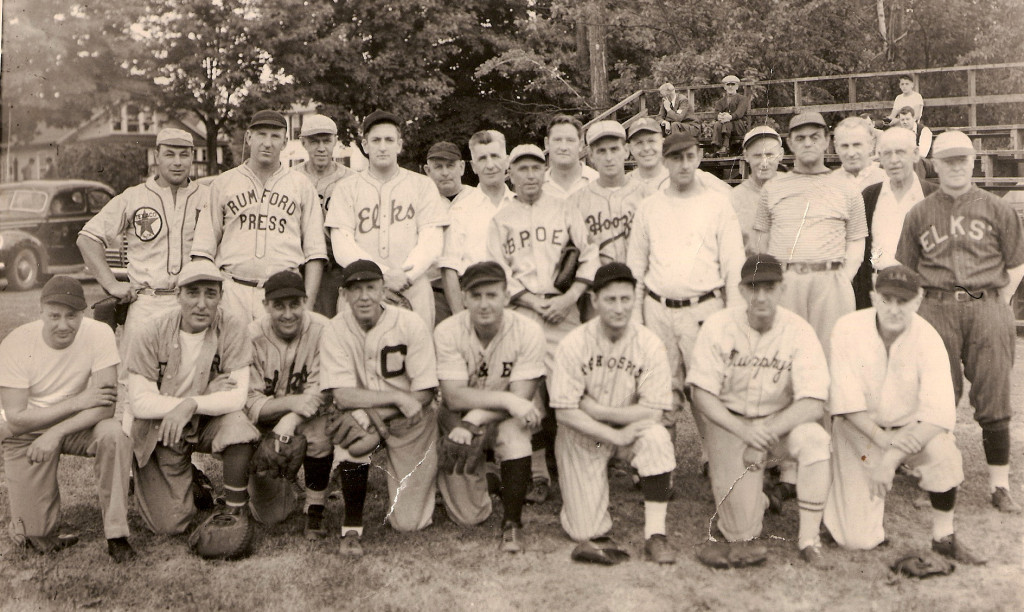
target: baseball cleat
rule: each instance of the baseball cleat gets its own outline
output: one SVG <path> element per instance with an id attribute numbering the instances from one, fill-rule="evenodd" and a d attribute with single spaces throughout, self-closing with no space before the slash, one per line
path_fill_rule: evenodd
<path id="1" fill-rule="evenodd" d="M 360 542 L 361 538 L 359 534 L 354 530 L 350 530 L 344 534 L 337 552 L 341 555 L 355 558 L 362 557 L 364 552 Z"/>
<path id="2" fill-rule="evenodd" d="M 828 566 L 824 556 L 820 545 L 815 544 L 807 546 L 801 549 L 799 553 L 802 560 L 803 560 L 811 567 L 822 569 Z"/>
<path id="3" fill-rule="evenodd" d="M 1013 500 L 1007 488 L 1003 487 L 998 487 L 992 492 L 991 499 L 991 504 L 1001 512 L 1006 513 L 1018 514 L 1021 513 L 1021 506 Z"/>
<path id="4" fill-rule="evenodd" d="M 533 504 L 543 504 L 550 497 L 550 482 L 541 478 L 537 478 L 532 481 L 530 489 L 525 498 L 525 502 Z"/>
<path id="5" fill-rule="evenodd" d="M 932 551 L 961 563 L 972 565 L 984 565 L 988 561 L 974 553 L 958 541 L 955 533 L 938 540 L 932 540 Z"/>
<path id="6" fill-rule="evenodd" d="M 778 482 L 764 491 L 768 498 L 769 502 L 769 511 L 773 514 L 780 514 L 785 501 L 796 498 L 796 485 L 784 482 Z"/>
<path id="7" fill-rule="evenodd" d="M 306 514 L 306 521 L 304 529 L 304 535 L 307 540 L 317 540 L 325 538 L 328 534 L 324 519 L 325 506 L 321 505 L 315 504 L 309 507 Z"/>
<path id="8" fill-rule="evenodd" d="M 520 553 L 525 551 L 520 532 L 521 526 L 508 522 L 503 527 L 500 547 L 500 551 L 508 553 Z"/>
<path id="9" fill-rule="evenodd" d="M 124 536 L 119 538 L 112 538 L 107 540 L 109 555 L 115 563 L 122 563 L 134 560 L 137 556 L 136 551 L 131 546 Z"/>
<path id="10" fill-rule="evenodd" d="M 676 555 L 669 545 L 667 538 L 664 534 L 654 534 L 646 542 L 644 547 L 645 557 L 648 560 L 660 564 L 674 564 L 676 560 Z"/>

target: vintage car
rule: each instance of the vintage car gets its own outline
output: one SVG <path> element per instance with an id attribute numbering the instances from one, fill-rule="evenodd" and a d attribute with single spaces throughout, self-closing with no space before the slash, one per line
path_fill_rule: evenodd
<path id="1" fill-rule="evenodd" d="M 28 290 L 54 274 L 81 272 L 85 264 L 76 244 L 79 230 L 115 195 L 111 187 L 100 182 L 74 179 L 30 181 L 0 184 L 0 274 L 6 279 L 10 290 Z"/>

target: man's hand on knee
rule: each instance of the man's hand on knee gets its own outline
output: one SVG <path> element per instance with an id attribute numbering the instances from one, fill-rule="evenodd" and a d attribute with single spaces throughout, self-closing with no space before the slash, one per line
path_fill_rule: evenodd
<path id="1" fill-rule="evenodd" d="M 165 446 L 173 446 L 179 442 L 183 433 L 185 426 L 189 423 L 197 408 L 197 404 L 195 400 L 190 398 L 186 398 L 167 414 L 161 421 L 159 429 L 160 442 Z"/>
<path id="2" fill-rule="evenodd" d="M 58 454 L 62 444 L 63 437 L 49 429 L 34 440 L 27 450 L 26 455 L 31 464 L 42 463 L 50 460 Z"/>

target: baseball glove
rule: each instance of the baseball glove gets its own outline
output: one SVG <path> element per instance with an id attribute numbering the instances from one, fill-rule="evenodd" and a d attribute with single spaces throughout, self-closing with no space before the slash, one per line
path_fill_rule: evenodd
<path id="1" fill-rule="evenodd" d="M 441 456 L 438 469 L 450 474 L 476 474 L 479 468 L 484 462 L 483 448 L 485 428 L 463 421 L 458 426 L 466 429 L 473 435 L 470 444 L 461 444 L 453 441 L 445 434 L 441 440 Z"/>
<path id="2" fill-rule="evenodd" d="M 296 434 L 289 436 L 284 436 L 271 431 L 263 437 L 254 454 L 250 466 L 251 472 L 260 477 L 279 477 L 294 481 L 302 464 L 307 450 L 307 439 L 302 434 Z"/>
<path id="3" fill-rule="evenodd" d="M 411 303 L 405 295 L 399 292 L 394 291 L 390 289 L 385 289 L 384 303 L 400 307 L 409 310 L 413 310 Z"/>
<path id="4" fill-rule="evenodd" d="M 630 558 L 628 552 L 621 550 L 611 537 L 603 536 L 582 542 L 576 546 L 571 555 L 572 560 L 580 562 L 592 563 L 604 565 L 615 565 Z"/>
<path id="5" fill-rule="evenodd" d="M 553 285 L 559 292 L 564 293 L 570 289 L 575 281 L 577 270 L 579 264 L 580 250 L 570 239 L 562 249 L 557 263 Z"/>
<path id="6" fill-rule="evenodd" d="M 344 448 L 353 456 L 359 457 L 367 455 L 377 448 L 388 435 L 388 430 L 386 425 L 373 409 L 365 412 L 372 422 L 369 430 L 363 428 L 355 418 L 350 411 L 333 410 L 328 414 L 326 428 L 327 434 L 333 443 Z"/>
<path id="7" fill-rule="evenodd" d="M 895 581 L 902 575 L 917 578 L 925 578 L 940 575 L 947 575 L 953 572 L 956 566 L 952 561 L 940 555 L 930 552 L 904 556 L 894 561 L 890 566 L 890 581 Z"/>
<path id="8" fill-rule="evenodd" d="M 124 326 L 130 305 L 130 303 L 122 303 L 117 297 L 111 296 L 100 300 L 93 305 L 92 308 L 94 312 L 94 319 L 103 322 L 110 326 L 115 332 L 118 326 Z"/>
<path id="9" fill-rule="evenodd" d="M 759 565 L 765 562 L 767 558 L 767 547 L 763 544 L 754 541 L 740 542 L 731 542 L 712 541 L 705 544 L 698 553 L 698 560 L 705 565 L 715 568 L 738 568 Z"/>
<path id="10" fill-rule="evenodd" d="M 233 509 L 223 508 L 214 513 L 195 529 L 189 538 L 190 549 L 199 556 L 206 559 L 238 559 L 249 555 L 252 551 L 255 532 L 254 526 L 245 508 Z"/>

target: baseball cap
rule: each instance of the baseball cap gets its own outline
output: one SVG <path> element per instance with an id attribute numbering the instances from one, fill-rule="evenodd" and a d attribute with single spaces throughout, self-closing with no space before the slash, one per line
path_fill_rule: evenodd
<path id="1" fill-rule="evenodd" d="M 427 160 L 434 159 L 441 159 L 451 161 L 457 161 L 462 160 L 462 155 L 458 146 L 452 142 L 446 141 L 442 141 L 433 144 L 428 151 L 426 158 Z"/>
<path id="2" fill-rule="evenodd" d="M 675 132 L 667 137 L 663 142 L 662 151 L 662 156 L 666 157 L 685 150 L 692 146 L 698 145 L 697 138 L 686 132 Z"/>
<path id="3" fill-rule="evenodd" d="M 196 282 L 206 281 L 217 282 L 223 282 L 224 278 L 217 267 L 212 261 L 203 258 L 199 258 L 190 261 L 183 266 L 177 280 L 177 285 L 180 287 L 186 286 Z"/>
<path id="4" fill-rule="evenodd" d="M 388 123 L 400 128 L 403 123 L 399 117 L 393 113 L 377 109 L 365 117 L 361 125 L 361 134 L 365 136 L 371 128 L 379 123 Z"/>
<path id="5" fill-rule="evenodd" d="M 287 121 L 284 115 L 276 111 L 270 110 L 260 110 L 253 115 L 248 126 L 249 129 L 259 126 L 268 126 L 278 128 L 287 128 Z"/>
<path id="6" fill-rule="evenodd" d="M 782 139 L 776 130 L 766 125 L 761 125 L 749 130 L 744 137 L 743 142 L 743 148 L 746 149 L 748 145 L 759 138 L 766 137 L 770 137 L 781 143 Z"/>
<path id="7" fill-rule="evenodd" d="M 816 125 L 828 129 L 828 125 L 825 121 L 823 117 L 819 112 L 810 111 L 797 114 L 790 120 L 789 129 L 791 131 L 799 127 L 806 125 Z"/>
<path id="8" fill-rule="evenodd" d="M 660 134 L 662 133 L 661 128 L 657 120 L 650 117 L 643 117 L 631 123 L 627 132 L 628 135 L 627 140 L 631 140 L 636 134 L 644 132 L 648 132 Z"/>
<path id="9" fill-rule="evenodd" d="M 903 265 L 893 265 L 878 272 L 875 283 L 875 292 L 905 300 L 909 300 L 917 296 L 921 285 L 920 277 L 915 272 Z"/>
<path id="10" fill-rule="evenodd" d="M 341 283 L 342 287 L 347 287 L 355 282 L 375 280 L 383 280 L 383 274 L 379 266 L 371 260 L 356 260 L 356 261 L 349 265 L 344 267 L 342 271 Z"/>
<path id="11" fill-rule="evenodd" d="M 733 75 L 727 75 L 722 79 L 722 83 L 737 83 L 737 84 L 741 82 L 739 78 L 737 76 Z"/>
<path id="12" fill-rule="evenodd" d="M 40 302 L 44 304 L 53 303 L 64 305 L 77 311 L 84 310 L 87 306 L 82 285 L 77 279 L 63 275 L 56 275 L 45 284 L 41 292 Z"/>
<path id="13" fill-rule="evenodd" d="M 941 133 L 933 141 L 931 156 L 940 159 L 949 157 L 971 155 L 975 153 L 974 144 L 967 135 L 959 131 L 953 130 Z"/>
<path id="14" fill-rule="evenodd" d="M 175 128 L 164 128 L 157 134 L 156 143 L 157 146 L 164 145 L 186 147 L 194 147 L 192 135 L 187 131 Z"/>
<path id="15" fill-rule="evenodd" d="M 300 133 L 300 137 L 304 137 L 321 134 L 337 135 L 338 131 L 335 122 L 328 117 L 320 114 L 314 114 L 304 118 Z"/>
<path id="16" fill-rule="evenodd" d="M 292 297 L 306 297 L 304 282 L 302 277 L 295 271 L 286 269 L 272 275 L 265 281 L 264 286 L 265 300 L 271 300 Z"/>
<path id="17" fill-rule="evenodd" d="M 543 163 L 545 160 L 544 152 L 537 145 L 531 144 L 520 144 L 513 148 L 509 156 L 509 161 L 510 165 L 522 158 L 527 157 L 532 157 L 538 159 Z"/>
<path id="18" fill-rule="evenodd" d="M 507 279 L 505 271 L 497 262 L 491 261 L 483 261 L 471 265 L 467 267 L 460 280 L 460 286 L 465 291 L 480 285 L 500 282 L 507 283 Z"/>
<path id="19" fill-rule="evenodd" d="M 596 272 L 591 286 L 591 290 L 596 293 L 613 282 L 627 282 L 635 286 L 636 280 L 631 270 L 626 264 L 619 262 L 611 262 L 600 267 Z"/>
<path id="20" fill-rule="evenodd" d="M 604 121 L 598 121 L 592 124 L 588 129 L 586 133 L 586 145 L 591 145 L 601 138 L 606 137 L 614 137 L 626 140 L 626 130 L 616 121 L 606 120 Z"/>
<path id="21" fill-rule="evenodd" d="M 782 266 L 778 259 L 771 255 L 763 253 L 760 253 L 749 256 L 741 268 L 741 283 L 748 284 L 767 282 L 778 282 L 783 280 L 783 273 Z"/>

